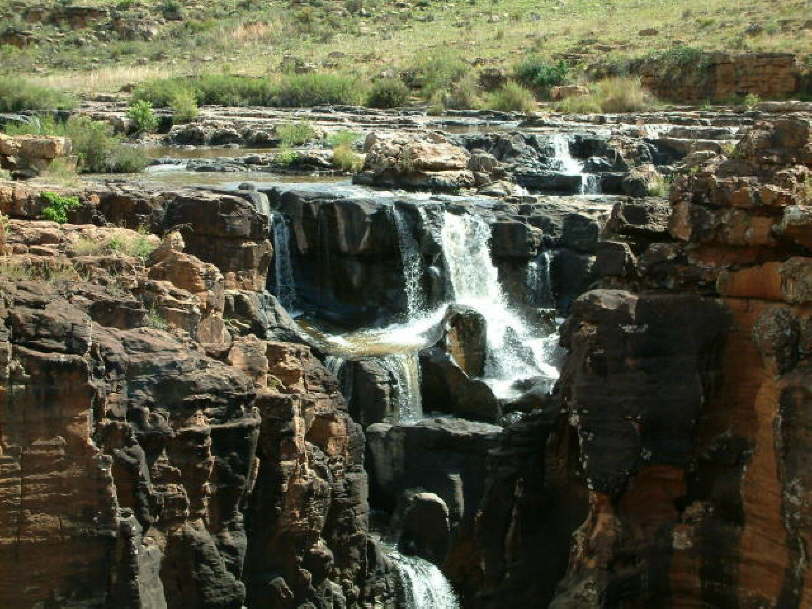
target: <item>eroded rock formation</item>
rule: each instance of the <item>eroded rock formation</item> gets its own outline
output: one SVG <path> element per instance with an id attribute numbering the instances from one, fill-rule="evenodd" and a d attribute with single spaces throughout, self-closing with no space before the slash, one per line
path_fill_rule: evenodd
<path id="1" fill-rule="evenodd" d="M 561 338 L 570 351 L 552 403 L 502 435 L 502 449 L 492 454 L 488 483 L 478 521 L 481 569 L 472 580 L 461 567 L 455 575 L 473 607 L 537 606 L 568 608 L 633 606 L 801 608 L 811 601 L 807 555 L 810 509 L 808 475 L 800 465 L 808 458 L 810 379 L 808 341 L 811 261 L 807 234 L 812 138 L 809 120 L 783 119 L 755 125 L 729 158 L 717 156 L 676 181 L 668 214 L 657 205 L 616 206 L 598 256 L 602 287 L 576 299 Z"/>

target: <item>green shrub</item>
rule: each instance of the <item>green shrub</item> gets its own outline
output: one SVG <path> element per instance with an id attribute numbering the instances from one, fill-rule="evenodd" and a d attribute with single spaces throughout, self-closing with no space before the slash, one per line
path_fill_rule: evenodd
<path id="1" fill-rule="evenodd" d="M 283 149 L 276 154 L 273 159 L 274 164 L 285 167 L 289 166 L 296 162 L 299 158 L 299 153 L 293 150 Z"/>
<path id="2" fill-rule="evenodd" d="M 134 91 L 134 98 L 151 102 L 154 106 L 170 107 L 177 98 L 193 98 L 196 104 L 205 105 L 245 106 L 250 105 L 269 105 L 272 100 L 274 88 L 268 79 L 222 74 L 208 74 L 185 78 L 178 77 L 148 80 Z"/>
<path id="3" fill-rule="evenodd" d="M 536 109 L 536 102 L 533 93 L 528 89 L 513 81 L 509 81 L 501 88 L 489 94 L 487 98 L 486 104 L 489 109 L 501 111 L 513 111 L 529 113 Z"/>
<path id="4" fill-rule="evenodd" d="M 68 221 L 67 212 L 82 205 L 77 196 L 65 196 L 49 191 L 42 191 L 41 197 L 48 205 L 42 211 L 43 218 L 62 224 Z"/>
<path id="5" fill-rule="evenodd" d="M 198 114 L 198 110 L 197 101 L 194 93 L 190 90 L 179 90 L 171 99 L 169 105 L 173 113 L 173 121 L 176 123 L 183 123 L 192 121 Z"/>
<path id="6" fill-rule="evenodd" d="M 363 165 L 363 158 L 358 154 L 354 152 L 350 145 L 343 143 L 333 148 L 333 165 L 345 171 L 358 171 Z"/>
<path id="7" fill-rule="evenodd" d="M 274 103 L 279 106 L 290 107 L 298 107 L 335 104 L 344 105 L 355 105 L 361 102 L 361 91 L 355 79 L 346 76 L 335 74 L 311 74 L 295 74 L 285 76 L 273 97 Z"/>
<path id="8" fill-rule="evenodd" d="M 551 87 L 565 83 L 569 72 L 569 67 L 563 60 L 556 63 L 550 63 L 541 57 L 533 55 L 526 58 L 514 68 L 514 78 L 523 85 L 534 90 L 541 95 L 547 96 Z"/>
<path id="9" fill-rule="evenodd" d="M 454 83 L 449 91 L 443 91 L 432 100 L 436 104 L 440 105 L 444 108 L 457 109 L 473 109 L 481 106 L 480 92 L 476 76 L 472 72 L 464 76 L 458 81 Z"/>
<path id="10" fill-rule="evenodd" d="M 407 101 L 409 94 L 409 88 L 398 78 L 385 78 L 375 81 L 366 98 L 366 104 L 371 107 L 378 108 L 393 108 L 403 106 Z"/>
<path id="11" fill-rule="evenodd" d="M 151 79 L 144 82 L 135 89 L 133 94 L 134 99 L 147 101 L 158 107 L 169 107 L 174 99 L 181 95 L 191 96 L 197 103 L 198 93 L 196 89 L 186 81 L 193 79 L 170 78 L 164 78 L 160 79 Z"/>
<path id="12" fill-rule="evenodd" d="M 11 76 L 0 76 L 0 112 L 16 112 L 26 110 L 52 110 L 73 108 L 76 104 L 76 100 L 65 93 L 52 88 L 34 84 L 22 78 Z"/>
<path id="13" fill-rule="evenodd" d="M 433 98 L 438 91 L 450 90 L 452 85 L 466 74 L 471 69 L 457 54 L 449 50 L 441 50 L 439 51 L 432 51 L 419 57 L 416 63 L 405 71 L 414 85 L 420 88 L 423 98 L 429 100 Z"/>
<path id="14" fill-rule="evenodd" d="M 138 148 L 122 144 L 121 139 L 113 134 L 112 125 L 102 121 L 95 121 L 86 116 L 72 116 L 65 122 L 58 122 L 49 117 L 43 118 L 33 117 L 29 122 L 6 126 L 6 134 L 18 134 L 52 135 L 70 138 L 73 152 L 77 157 L 77 171 L 84 173 L 124 172 L 129 173 L 141 171 L 146 166 L 147 160 L 143 152 Z"/>
<path id="15" fill-rule="evenodd" d="M 154 131 L 158 125 L 158 118 L 152 108 L 152 104 L 148 101 L 144 100 L 136 100 L 130 106 L 127 112 L 127 116 L 132 120 L 136 131 L 141 133 Z"/>
<path id="16" fill-rule="evenodd" d="M 316 135 L 314 130 L 310 123 L 302 121 L 297 123 L 289 123 L 277 125 L 275 128 L 276 135 L 280 140 L 282 147 L 286 148 L 301 145 L 313 139 Z"/>
<path id="17" fill-rule="evenodd" d="M 109 152 L 105 163 L 105 167 L 103 171 L 114 173 L 138 173 L 143 171 L 147 165 L 149 161 L 146 154 L 141 148 L 124 144 L 116 144 Z"/>

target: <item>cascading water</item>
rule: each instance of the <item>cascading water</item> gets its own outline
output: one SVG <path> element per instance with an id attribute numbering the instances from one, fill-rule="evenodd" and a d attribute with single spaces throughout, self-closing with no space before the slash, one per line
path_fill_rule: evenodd
<path id="1" fill-rule="evenodd" d="M 421 316 L 425 311 L 425 300 L 422 289 L 423 269 L 423 262 L 417 242 L 409 229 L 401 213 L 396 204 L 391 207 L 394 222 L 398 236 L 400 253 L 404 276 L 405 288 L 407 300 L 407 319 L 414 320 Z"/>
<path id="2" fill-rule="evenodd" d="M 548 362 L 547 350 L 540 341 L 544 340 L 523 318 L 511 310 L 498 278 L 498 272 L 491 258 L 489 244 L 491 229 L 487 222 L 480 216 L 473 214 L 458 215 L 446 212 L 441 234 L 444 252 L 456 303 L 472 307 L 485 317 L 488 350 L 484 379 L 499 398 L 511 395 L 511 386 L 515 380 L 542 375 L 557 379 L 557 369 Z"/>
<path id="3" fill-rule="evenodd" d="M 527 266 L 526 284 L 528 289 L 529 297 L 529 302 L 532 306 L 551 309 L 555 307 L 555 303 L 554 296 L 552 292 L 551 271 L 551 255 L 549 251 L 545 250 L 538 255 L 535 259 L 530 261 Z"/>
<path id="4" fill-rule="evenodd" d="M 420 382 L 420 372 L 419 361 L 417 352 L 392 353 L 381 358 L 381 362 L 392 374 L 395 379 L 398 393 L 398 422 L 403 423 L 416 421 L 422 419 L 422 406 Z"/>
<path id="5" fill-rule="evenodd" d="M 554 151 L 555 159 L 559 166 L 559 170 L 566 175 L 580 176 L 580 181 L 579 194 L 584 194 L 588 195 L 600 193 L 600 184 L 598 176 L 584 172 L 584 167 L 583 163 L 572 156 L 569 146 L 569 140 L 562 134 L 553 134 L 551 141 Z"/>
<path id="6" fill-rule="evenodd" d="M 405 609 L 459 609 L 459 602 L 455 593 L 449 582 L 437 566 L 419 557 L 402 555 L 397 550 L 393 550 L 388 554 L 396 565 L 401 581 Z"/>
<path id="7" fill-rule="evenodd" d="M 272 214 L 270 218 L 273 249 L 274 247 L 274 279 L 272 291 L 283 307 L 292 313 L 296 303 L 296 287 L 291 259 L 290 232 L 286 217 L 280 214 Z"/>

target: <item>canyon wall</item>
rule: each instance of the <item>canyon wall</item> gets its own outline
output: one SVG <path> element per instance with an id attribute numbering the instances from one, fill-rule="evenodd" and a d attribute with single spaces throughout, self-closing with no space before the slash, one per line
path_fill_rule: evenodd
<path id="1" fill-rule="evenodd" d="M 808 470 L 812 371 L 809 347 L 812 309 L 812 217 L 809 213 L 812 178 L 812 126 L 807 119 L 783 118 L 755 125 L 728 158 L 720 155 L 687 170 L 673 185 L 670 214 L 658 214 L 657 205 L 616 206 L 598 253 L 599 285 L 577 299 L 562 331 L 562 343 L 570 350 L 555 392 L 541 412 L 505 431 L 500 451 L 493 452 L 483 506 L 477 520 L 480 553 L 476 578 L 457 576 L 471 607 L 536 606 L 578 609 L 589 607 L 739 607 L 802 608 L 812 603 L 807 557 L 812 499 Z"/>

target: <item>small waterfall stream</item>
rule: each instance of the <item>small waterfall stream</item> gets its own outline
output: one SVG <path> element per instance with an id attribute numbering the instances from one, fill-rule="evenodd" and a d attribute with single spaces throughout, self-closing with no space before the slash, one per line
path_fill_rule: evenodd
<path id="1" fill-rule="evenodd" d="M 274 252 L 273 287 L 272 292 L 283 307 L 293 314 L 296 303 L 296 287 L 291 259 L 290 236 L 290 230 L 286 217 L 280 214 L 271 214 L 270 218 L 272 241 Z"/>
<path id="2" fill-rule="evenodd" d="M 584 164 L 572 156 L 569 146 L 569 139 L 564 135 L 559 133 L 552 136 L 551 142 L 554 150 L 555 158 L 559 166 L 560 171 L 566 175 L 576 176 L 580 176 L 580 181 L 579 194 L 589 195 L 600 194 L 600 182 L 598 176 L 584 172 Z"/>
<path id="3" fill-rule="evenodd" d="M 398 405 L 397 414 L 398 422 L 403 423 L 415 422 L 422 418 L 422 405 L 420 381 L 420 371 L 418 355 L 415 351 L 387 354 L 381 358 L 381 362 L 384 366 L 393 376 L 395 380 L 398 394 Z"/>
<path id="4" fill-rule="evenodd" d="M 403 587 L 404 609 L 459 609 L 459 602 L 455 593 L 449 582 L 437 566 L 419 557 L 402 555 L 396 550 L 390 550 L 389 557 L 395 562 Z"/>
<path id="5" fill-rule="evenodd" d="M 407 319 L 412 320 L 416 319 L 425 313 L 425 300 L 422 287 L 423 273 L 423 262 L 418 245 L 401 212 L 394 203 L 391 210 L 398 237 L 404 276 L 405 289 L 407 300 Z"/>
<path id="6" fill-rule="evenodd" d="M 498 272 L 491 258 L 489 245 L 491 230 L 487 222 L 480 216 L 468 213 L 459 215 L 445 212 L 442 232 L 443 248 L 456 303 L 469 306 L 480 312 L 485 318 L 488 350 L 484 380 L 490 385 L 497 397 L 507 397 L 514 380 L 542 375 L 557 379 L 557 370 L 548 362 L 547 349 L 543 347 L 541 337 L 522 317 L 512 310 L 498 280 Z"/>

